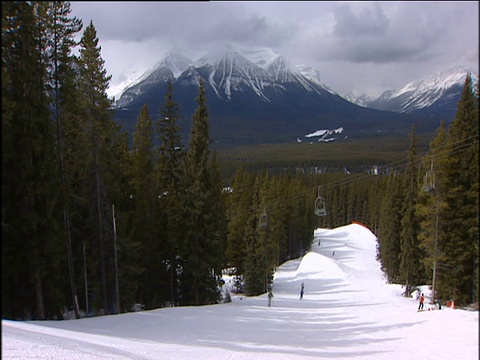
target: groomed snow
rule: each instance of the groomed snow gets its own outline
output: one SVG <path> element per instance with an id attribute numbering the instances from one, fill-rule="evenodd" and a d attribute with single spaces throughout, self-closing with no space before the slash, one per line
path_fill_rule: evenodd
<path id="1" fill-rule="evenodd" d="M 376 257 L 376 237 L 367 229 L 357 223 L 334 229 L 317 229 L 311 251 L 302 258 L 289 261 L 280 266 L 274 276 L 273 292 L 274 297 L 272 306 L 268 308 L 266 294 L 250 298 L 232 295 L 232 303 L 198 307 L 181 307 L 63 321 L 16 321 L 2 320 L 2 359 L 184 359 L 277 360 L 310 359 L 443 360 L 477 360 L 479 356 L 479 335 L 478 312 L 444 307 L 440 310 L 417 312 L 417 299 L 400 296 L 404 289 L 399 285 L 386 285 Z M 306 285 L 303 299 L 298 298 L 302 281 Z M 428 297 L 428 286 L 422 289 Z M 432 307 L 427 298 L 426 309 Z"/>

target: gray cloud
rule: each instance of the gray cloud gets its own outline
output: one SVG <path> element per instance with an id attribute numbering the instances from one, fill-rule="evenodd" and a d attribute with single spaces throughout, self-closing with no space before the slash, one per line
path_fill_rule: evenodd
<path id="1" fill-rule="evenodd" d="M 357 15 L 353 12 L 350 4 L 346 3 L 347 4 L 341 4 L 334 12 L 335 22 L 334 35 L 344 38 L 347 37 L 352 37 L 365 36 L 365 35 L 378 37 L 384 35 L 388 29 L 389 22 L 382 9 L 378 3 L 373 3 L 372 8 L 364 7 Z"/>
<path id="2" fill-rule="evenodd" d="M 209 32 L 207 38 L 211 42 L 218 40 L 222 42 L 230 42 L 245 46 L 264 46 L 266 43 L 270 47 L 274 48 L 281 47 L 283 44 L 292 40 L 297 29 L 294 24 L 280 24 L 270 21 L 264 16 L 261 17 L 255 16 L 243 19 L 226 19 L 214 26 Z"/>
<path id="3" fill-rule="evenodd" d="M 212 1 L 208 2 L 72 2 L 72 15 L 81 18 L 86 25 L 92 20 L 96 28 L 108 72 L 113 75 L 111 86 L 135 70 L 146 69 L 161 60 L 164 54 L 175 46 L 199 54 L 220 43 L 228 43 L 242 47 L 268 47 L 286 57 L 291 63 L 313 66 L 319 70 L 326 85 L 341 93 L 354 89 L 377 94 L 381 91 L 402 86 L 407 82 L 459 65 L 478 68 L 479 57 L 478 53 L 479 3 L 474 1 L 454 2 L 409 2 L 405 1 L 387 2 L 315 2 L 233 2 Z"/>

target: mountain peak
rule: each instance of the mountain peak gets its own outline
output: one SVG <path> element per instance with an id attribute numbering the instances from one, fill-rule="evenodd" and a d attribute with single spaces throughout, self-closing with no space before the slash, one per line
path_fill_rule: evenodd
<path id="1" fill-rule="evenodd" d="M 282 56 L 278 55 L 267 64 L 266 67 L 267 71 L 271 74 L 274 80 L 281 83 L 286 82 L 290 82 L 293 80 L 295 71 L 292 65 Z"/>
<path id="2" fill-rule="evenodd" d="M 231 60 L 237 57 L 242 55 L 229 44 L 221 44 L 216 46 L 209 51 L 203 56 L 195 62 L 194 67 L 201 67 L 207 65 L 207 64 L 212 65 L 216 65 L 225 60 Z"/>
<path id="3" fill-rule="evenodd" d="M 375 109 L 406 113 L 427 109 L 440 108 L 444 109 L 448 108 L 451 117 L 456 112 L 457 99 L 463 88 L 466 77 L 468 73 L 474 72 L 462 66 L 458 66 L 450 69 L 441 71 L 419 80 L 408 83 L 399 90 L 389 90 L 384 92 L 375 100 L 369 103 L 368 106 Z M 431 115 L 434 110 L 429 110 L 429 114 Z"/>
<path id="4" fill-rule="evenodd" d="M 143 77 L 140 81 L 126 89 L 115 104 L 115 108 L 123 110 L 117 117 L 124 118 L 137 111 L 146 103 L 153 107 L 158 105 L 155 100 L 166 89 L 166 80 L 172 80 L 185 113 L 193 112 L 196 105 L 194 101 L 200 78 L 204 82 L 213 114 L 222 121 L 216 125 L 217 135 L 221 133 L 222 141 L 238 141 L 237 131 L 228 120 L 241 121 L 242 133 L 247 129 L 266 129 L 268 124 L 274 128 L 275 136 L 286 138 L 288 132 L 309 133 L 312 127 L 333 128 L 342 127 L 351 131 L 381 126 L 377 131 L 388 131 L 393 128 L 397 131 L 417 116 L 422 116 L 422 125 L 425 130 L 432 122 L 437 126 L 437 116 L 449 121 L 454 118 L 459 96 L 462 90 L 467 71 L 461 66 L 435 75 L 425 80 L 408 84 L 399 91 L 388 91 L 372 102 L 364 95 L 353 98 L 353 94 L 339 95 L 322 84 L 318 70 L 307 66 L 294 66 L 285 58 L 270 49 L 240 50 L 228 44 L 219 44 L 192 63 L 178 47 L 170 50 L 154 71 Z M 402 124 L 393 121 L 383 122 L 384 117 L 399 120 Z M 420 110 L 412 116 L 391 113 L 407 113 Z M 242 141 L 252 141 L 248 135 Z M 267 137 L 273 136 L 269 129 Z"/>
<path id="5" fill-rule="evenodd" d="M 173 49 L 167 53 L 166 56 L 160 63 L 157 67 L 164 67 L 169 68 L 172 72 L 174 77 L 177 78 L 186 70 L 193 65 L 193 61 L 187 58 L 180 53 L 178 49 Z"/>
<path id="6" fill-rule="evenodd" d="M 269 48 L 256 48 L 258 49 L 241 50 L 242 54 L 248 59 L 255 64 L 265 69 L 273 60 L 279 56 L 279 54 Z"/>
<path id="7" fill-rule="evenodd" d="M 424 92 L 430 89 L 441 89 L 445 90 L 457 84 L 463 84 L 466 76 L 470 71 L 463 66 L 459 66 L 450 69 L 441 71 L 417 81 L 411 82 L 407 84 L 398 91 L 392 93 L 391 97 L 397 97 L 405 93 L 411 93 L 416 94 Z"/>

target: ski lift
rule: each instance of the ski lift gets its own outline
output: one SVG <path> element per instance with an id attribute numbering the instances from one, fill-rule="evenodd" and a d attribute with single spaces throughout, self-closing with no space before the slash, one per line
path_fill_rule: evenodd
<path id="1" fill-rule="evenodd" d="M 315 207 L 314 211 L 317 216 L 326 216 L 327 214 L 326 208 L 325 205 L 325 200 L 324 198 L 320 196 L 320 186 L 318 189 L 318 195 L 315 201 Z"/>
<path id="2" fill-rule="evenodd" d="M 425 176 L 425 190 L 426 192 L 430 192 L 435 190 L 435 177 L 433 167 L 433 161 L 432 161 L 430 170 L 428 170 Z"/>
<path id="3" fill-rule="evenodd" d="M 260 215 L 259 220 L 259 227 L 264 228 L 266 227 L 268 223 L 268 219 L 266 211 L 266 208 L 263 213 L 263 214 Z"/>

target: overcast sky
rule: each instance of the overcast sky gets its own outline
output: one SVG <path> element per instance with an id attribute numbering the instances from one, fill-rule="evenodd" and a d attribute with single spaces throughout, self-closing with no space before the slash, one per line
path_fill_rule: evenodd
<path id="1" fill-rule="evenodd" d="M 133 72 L 146 71 L 158 62 L 174 47 L 201 55 L 218 44 L 229 44 L 242 49 L 267 47 L 282 55 L 294 65 L 312 66 L 320 72 L 321 82 L 342 95 L 349 91 L 377 96 L 386 90 L 399 89 L 409 82 L 458 66 L 464 66 L 478 73 L 479 59 L 479 1 L 374 2 L 328 2 L 299 1 L 259 2 L 252 1 L 170 2 L 72 2 L 71 15 L 83 20 L 84 28 L 92 21 L 95 26 L 107 72 L 112 76 L 111 87 L 116 86 Z"/>

